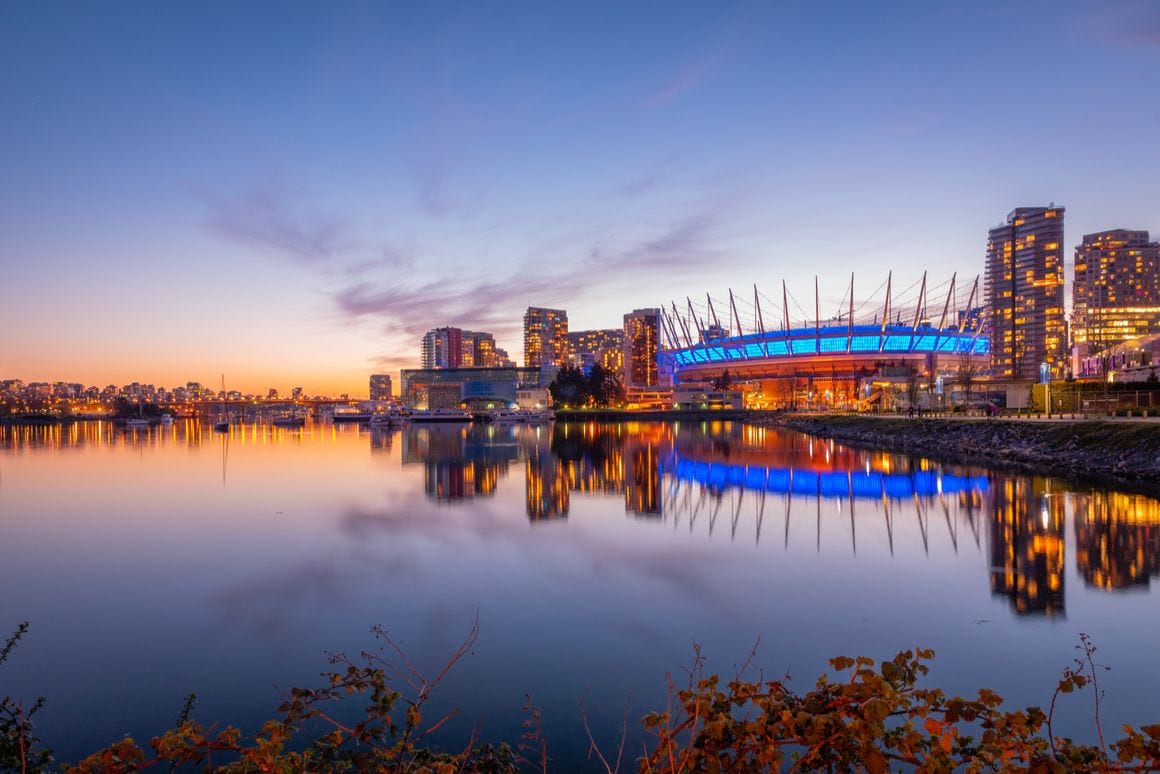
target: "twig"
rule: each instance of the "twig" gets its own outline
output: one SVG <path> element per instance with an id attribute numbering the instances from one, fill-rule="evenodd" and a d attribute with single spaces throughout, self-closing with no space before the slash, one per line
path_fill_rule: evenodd
<path id="1" fill-rule="evenodd" d="M 1108 751 L 1103 732 L 1100 713 L 1101 692 L 1099 688 L 1096 674 L 1098 670 L 1093 658 L 1096 647 L 1092 644 L 1089 636 L 1081 631 L 1079 638 L 1084 651 L 1086 660 L 1090 668 L 1094 699 L 1095 711 L 1095 723 L 1100 744 L 1103 754 L 1107 759 Z"/>
<path id="2" fill-rule="evenodd" d="M 459 709 L 457 708 L 451 710 L 435 723 L 422 732 L 417 738 L 421 739 L 433 733 L 446 723 L 459 714 Z"/>
<path id="3" fill-rule="evenodd" d="M 594 752 L 603 766 L 607 774 L 614 774 L 618 769 L 613 769 L 605 758 L 595 740 L 591 731 L 587 713 L 584 703 L 584 698 L 587 694 L 589 689 L 586 688 L 579 701 L 579 707 L 583 725 L 590 744 L 589 749 L 590 753 Z M 617 764 L 619 767 L 619 756 Z"/>
<path id="4" fill-rule="evenodd" d="M 615 771 L 619 771 L 620 766 L 627 739 L 628 715 L 631 704 L 631 691 L 630 689 L 626 698 L 624 713 L 622 720 L 622 729 L 621 738 L 617 748 L 617 756 L 616 760 Z"/>
<path id="5" fill-rule="evenodd" d="M 17 704 L 18 721 L 17 734 L 21 767 L 21 774 L 26 774 L 27 768 L 25 738 L 25 724 L 22 701 Z M 7 651 L 10 647 L 4 651 L 4 656 L 7 656 Z M 23 624 L 23 629 L 27 628 L 27 624 Z"/>
<path id="6" fill-rule="evenodd" d="M 740 681 L 743 675 L 748 671 L 754 660 L 761 643 L 760 634 L 756 639 L 750 652 L 745 660 L 736 671 L 735 676 L 735 681 Z"/>
<path id="7" fill-rule="evenodd" d="M 538 742 L 539 761 L 541 774 L 548 774 L 548 757 L 546 741 L 546 737 L 544 733 L 542 716 L 530 693 L 525 693 L 526 703 L 523 710 L 529 714 L 529 719 L 525 719 L 523 723 L 525 731 L 520 739 Z M 520 751 L 529 751 L 534 749 L 531 744 L 521 741 L 519 747 Z"/>

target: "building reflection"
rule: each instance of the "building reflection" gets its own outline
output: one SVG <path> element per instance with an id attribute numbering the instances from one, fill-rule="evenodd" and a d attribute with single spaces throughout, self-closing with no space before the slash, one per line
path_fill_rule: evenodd
<path id="1" fill-rule="evenodd" d="M 504 427 L 454 424 L 413 426 L 402 432 L 402 464 L 421 464 L 424 468 L 424 488 L 427 495 L 437 501 L 452 502 L 493 495 L 501 478 L 507 474 L 511 463 L 518 458 L 518 447 L 510 429 Z"/>
<path id="2" fill-rule="evenodd" d="M 394 441 L 401 433 L 400 428 L 390 427 L 383 428 L 375 427 L 370 428 L 370 449 L 373 454 L 387 454 L 391 451 Z"/>
<path id="3" fill-rule="evenodd" d="M 857 554 L 859 523 L 875 531 L 866 520 L 881 517 L 890 554 L 894 553 L 898 519 L 916 517 L 923 550 L 929 554 L 931 530 L 943 521 L 955 553 L 965 529 L 980 545 L 980 521 L 988 480 L 982 472 L 947 468 L 923 459 L 847 448 L 832 441 L 763 427 L 710 423 L 676 435 L 674 453 L 661 461 L 667 481 L 663 511 L 675 523 L 684 520 L 691 532 L 699 522 L 706 523 L 710 536 L 726 519 L 731 540 L 737 536 L 742 521 L 752 517 L 754 541 L 760 544 L 769 500 L 777 501 L 784 523 L 784 546 L 789 547 L 791 523 L 808 517 L 813 524 L 815 551 L 822 548 L 823 521 L 840 518 L 849 532 L 849 550 Z"/>
<path id="4" fill-rule="evenodd" d="M 1076 564 L 1087 586 L 1108 590 L 1148 587 L 1152 576 L 1160 575 L 1160 501 L 1139 495 L 1096 492 L 1075 495 Z"/>
<path id="5" fill-rule="evenodd" d="M 662 512 L 662 458 L 671 453 L 673 430 L 672 425 L 657 423 L 639 423 L 601 424 L 593 423 L 559 423 L 545 436 L 524 436 L 527 515 L 531 521 L 567 517 L 572 493 L 591 495 L 619 495 L 624 497 L 626 513 L 645 516 L 659 516 Z"/>
<path id="6" fill-rule="evenodd" d="M 659 444 L 634 439 L 631 443 L 626 444 L 625 457 L 626 470 L 624 491 L 626 511 L 638 515 L 648 517 L 658 517 L 663 516 L 661 492 L 661 466 Z"/>
<path id="7" fill-rule="evenodd" d="M 993 594 L 1007 597 L 1014 610 L 1020 615 L 1061 615 L 1065 614 L 1064 575 L 1065 548 L 1064 541 L 1065 513 L 1065 498 L 1052 493 L 1049 479 L 996 476 L 990 488 L 990 537 L 991 557 L 990 581 Z"/>
<path id="8" fill-rule="evenodd" d="M 457 425 L 417 425 L 385 431 L 315 422 L 290 433 L 258 422 L 233 425 L 227 434 L 215 433 L 209 425 L 192 419 L 132 431 L 103 420 L 62 424 L 0 426 L 0 454 L 14 456 L 93 447 L 140 450 L 221 445 L 223 482 L 228 449 L 337 441 L 362 436 L 375 454 L 399 453 L 403 465 L 422 465 L 425 494 L 439 502 L 463 502 L 494 495 L 514 464 L 524 463 L 526 517 L 533 522 L 566 519 L 578 496 L 622 498 L 626 514 L 709 531 L 727 526 L 731 540 L 746 531 L 760 544 L 764 521 L 778 520 L 773 539 L 789 548 L 792 520 L 816 551 L 835 528 L 849 530 L 843 541 L 855 555 L 867 537 L 884 540 L 893 555 L 898 533 L 918 535 L 921 549 L 930 552 L 930 541 L 945 533 L 956 553 L 962 540 L 973 541 L 987 557 L 990 589 L 1020 615 L 1065 615 L 1066 520 L 1073 518 L 1075 569 L 1086 587 L 1110 591 L 1148 588 L 1153 577 L 1160 575 L 1160 500 L 1116 492 L 1065 492 L 1048 479 L 982 473 L 887 453 L 863 451 L 800 434 L 727 422 L 677 423 L 656 422 Z"/>
<path id="9" fill-rule="evenodd" d="M 526 512 L 529 520 L 536 521 L 567 518 L 570 506 L 570 482 L 567 468 L 556 455 L 546 448 L 537 448 L 528 452 L 526 458 Z"/>

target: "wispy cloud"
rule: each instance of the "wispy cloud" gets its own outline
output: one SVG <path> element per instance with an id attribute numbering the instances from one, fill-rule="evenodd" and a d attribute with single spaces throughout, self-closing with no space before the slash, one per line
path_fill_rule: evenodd
<path id="1" fill-rule="evenodd" d="M 1108 0 L 1089 6 L 1091 10 L 1077 18 L 1076 33 L 1086 39 L 1094 38 L 1111 47 L 1131 47 L 1160 48 L 1160 5 L 1152 0 Z"/>
<path id="2" fill-rule="evenodd" d="M 652 166 L 636 176 L 622 183 L 618 188 L 618 193 L 631 198 L 656 190 L 663 181 L 670 176 L 672 169 L 678 161 L 679 154 L 669 153 L 655 162 Z"/>
<path id="3" fill-rule="evenodd" d="M 624 290 L 627 277 L 635 283 L 705 265 L 718 255 L 713 246 L 720 220 L 714 210 L 665 222 L 650 235 L 627 240 L 611 228 L 605 235 L 593 237 L 586 250 L 582 243 L 575 246 L 576 257 L 550 261 L 530 257 L 503 274 L 469 274 L 465 269 L 457 276 L 412 283 L 366 277 L 337 290 L 331 297 L 340 316 L 352 322 L 376 321 L 386 332 L 418 337 L 434 326 L 446 324 L 480 328 L 494 333 L 501 342 L 518 339 L 521 323 L 519 313 L 525 305 L 567 305 L 581 300 Z M 379 362 L 395 365 L 396 358 L 383 356 Z"/>
<path id="4" fill-rule="evenodd" d="M 371 318 L 381 321 L 388 329 L 419 335 L 434 326 L 450 321 L 463 326 L 511 324 L 512 311 L 505 299 L 556 297 L 562 292 L 559 282 L 559 275 L 533 272 L 518 273 L 502 277 L 464 277 L 456 279 L 442 279 L 411 286 L 365 281 L 343 288 L 334 294 L 333 299 L 341 314 L 352 320 Z"/>
<path id="5" fill-rule="evenodd" d="M 661 232 L 626 244 L 597 244 L 592 247 L 584 266 L 577 270 L 578 275 L 590 276 L 594 273 L 616 270 L 622 273 L 644 274 L 678 272 L 683 269 L 702 266 L 717 253 L 711 245 L 718 219 L 714 212 L 702 212 L 667 223 Z M 617 275 L 606 275 L 607 281 L 620 283 L 621 279 L 611 279 Z"/>
<path id="6" fill-rule="evenodd" d="M 644 106 L 651 109 L 660 108 L 695 90 L 711 78 L 727 61 L 731 52 L 740 46 L 742 38 L 748 33 L 753 21 L 753 12 L 761 9 L 760 5 L 754 4 L 748 7 L 744 6 L 709 35 L 706 41 L 682 62 L 656 87 L 643 98 Z"/>
<path id="7" fill-rule="evenodd" d="M 266 186 L 236 197 L 203 196 L 209 211 L 204 227 L 219 237 L 250 247 L 272 252 L 302 264 L 320 265 L 328 263 L 337 254 L 347 248 L 350 240 L 349 229 L 344 220 L 290 205 L 286 194 Z"/>
<path id="8" fill-rule="evenodd" d="M 451 325 L 491 332 L 513 357 L 518 357 L 523 308 L 530 305 L 572 307 L 588 300 L 624 295 L 627 287 L 647 288 L 652 281 L 706 266 L 718 257 L 722 207 L 720 202 L 666 205 L 665 210 L 684 213 L 661 217 L 615 211 L 603 224 L 575 234 L 550 233 L 511 254 L 511 261 L 482 265 L 447 253 L 438 232 L 422 241 L 408 236 L 382 235 L 376 240 L 359 240 L 345 219 L 310 207 L 293 190 L 265 186 L 237 196 L 207 196 L 206 228 L 218 237 L 316 271 L 333 314 L 331 321 L 341 326 L 377 328 L 385 348 L 367 358 L 380 371 L 414 366 L 418 339 L 434 326 Z M 480 226 L 474 231 L 486 255 L 492 230 Z M 646 198 L 632 205 L 637 211 L 658 208 Z M 667 160 L 652 174 L 661 175 Z M 500 238 L 510 239 L 510 227 Z"/>
<path id="9" fill-rule="evenodd" d="M 675 100 L 694 89 L 707 79 L 719 66 L 724 57 L 725 49 L 721 46 L 715 46 L 686 62 L 658 88 L 644 98 L 645 107 L 659 108 Z"/>
<path id="10" fill-rule="evenodd" d="M 416 264 L 417 249 L 414 245 L 396 244 L 388 244 L 376 249 L 373 256 L 365 259 L 354 258 L 341 269 L 346 276 L 359 276 L 384 269 L 409 271 L 414 269 Z"/>

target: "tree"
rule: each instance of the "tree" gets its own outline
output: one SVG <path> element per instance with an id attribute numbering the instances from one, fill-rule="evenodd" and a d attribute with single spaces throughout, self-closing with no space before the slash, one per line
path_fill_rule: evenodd
<path id="1" fill-rule="evenodd" d="M 553 400 L 557 405 L 580 406 L 585 405 L 589 397 L 587 381 L 580 369 L 571 365 L 565 365 L 557 373 L 555 378 L 548 388 Z"/>
<path id="2" fill-rule="evenodd" d="M 588 391 L 595 405 L 603 407 L 622 402 L 624 394 L 624 390 L 620 379 L 615 372 L 599 364 L 594 364 L 587 377 Z"/>
<path id="3" fill-rule="evenodd" d="M 908 408 L 912 410 L 917 409 L 918 399 L 921 381 L 921 376 L 916 369 L 911 369 L 907 379 L 907 388 Z"/>
<path id="4" fill-rule="evenodd" d="M 733 381 L 728 369 L 725 369 L 720 376 L 714 378 L 711 382 L 713 389 L 717 391 L 727 391 L 732 387 Z"/>
<path id="5" fill-rule="evenodd" d="M 978 363 L 971 353 L 963 351 L 958 354 L 958 380 L 963 389 L 965 406 L 969 409 L 971 404 L 971 394 L 973 386 L 977 381 L 979 374 Z"/>

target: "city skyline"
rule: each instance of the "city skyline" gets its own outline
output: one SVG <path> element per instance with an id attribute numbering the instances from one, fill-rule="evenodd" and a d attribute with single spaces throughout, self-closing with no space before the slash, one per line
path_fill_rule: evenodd
<path id="1" fill-rule="evenodd" d="M 0 260 L 6 293 L 0 312 L 0 379 L 177 385 L 193 379 L 249 393 L 302 386 L 310 394 L 366 394 L 368 375 L 412 367 L 423 332 L 440 325 L 490 331 L 515 362 L 523 362 L 520 310 L 529 306 L 564 309 L 577 331 L 615 327 L 626 312 L 705 292 L 721 298 L 728 287 L 809 290 L 819 273 L 823 305 L 840 300 L 852 269 L 871 266 L 912 282 L 924 272 L 972 277 L 985 269 L 985 232 L 1018 206 L 1066 205 L 1065 294 L 1070 305 L 1073 253 L 1083 235 L 1117 229 L 1159 232 L 1156 63 L 1160 55 L 1160 10 L 1127 0 L 1093 6 L 1076 3 L 799 7 L 666 5 L 663 12 L 598 3 L 567 9 L 517 5 L 498 15 L 463 4 L 437 9 L 350 5 L 337 10 L 304 4 L 82 7 L 17 1 L 0 10 L 0 95 L 8 108 L 0 130 Z M 1133 121 L 1105 120 L 1119 106 L 1131 106 Z M 994 110 L 999 104 L 1019 109 L 1016 121 Z"/>

